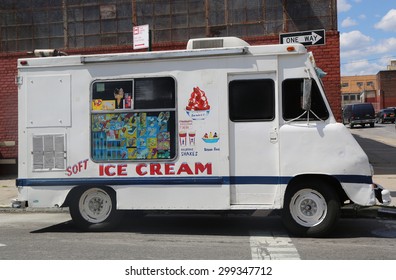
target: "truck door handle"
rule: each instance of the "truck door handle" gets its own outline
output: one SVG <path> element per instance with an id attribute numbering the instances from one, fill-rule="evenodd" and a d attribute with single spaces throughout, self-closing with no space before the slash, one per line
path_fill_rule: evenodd
<path id="1" fill-rule="evenodd" d="M 270 142 L 272 143 L 276 143 L 278 140 L 278 133 L 276 127 L 274 130 L 270 132 Z"/>

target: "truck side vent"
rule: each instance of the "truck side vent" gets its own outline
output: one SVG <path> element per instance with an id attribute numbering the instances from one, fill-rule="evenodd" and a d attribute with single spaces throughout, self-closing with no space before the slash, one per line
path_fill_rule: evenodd
<path id="1" fill-rule="evenodd" d="M 42 171 L 61 170 L 65 170 L 66 162 L 65 137 L 65 135 L 37 135 L 33 136 L 33 147 L 32 151 L 33 163 L 33 171 Z"/>

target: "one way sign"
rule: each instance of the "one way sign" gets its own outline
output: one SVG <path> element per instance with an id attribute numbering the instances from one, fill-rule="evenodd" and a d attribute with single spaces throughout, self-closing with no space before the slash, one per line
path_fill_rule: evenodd
<path id="1" fill-rule="evenodd" d="M 325 30 L 323 29 L 321 30 L 316 30 L 299 32 L 287 33 L 281 33 L 279 36 L 280 40 L 280 44 L 285 44 L 300 43 L 304 45 L 324 45 L 325 43 Z"/>

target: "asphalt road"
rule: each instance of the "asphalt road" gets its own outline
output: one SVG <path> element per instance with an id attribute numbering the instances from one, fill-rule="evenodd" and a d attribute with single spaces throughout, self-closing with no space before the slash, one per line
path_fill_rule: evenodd
<path id="1" fill-rule="evenodd" d="M 394 124 L 376 124 L 374 128 L 367 127 L 363 128 L 358 127 L 350 130 L 367 154 L 375 170 L 375 174 L 396 174 L 396 130 Z"/>
<path id="2" fill-rule="evenodd" d="M 67 213 L 0 213 L 0 260 L 46 260 L 50 259 L 69 260 L 232 260 L 272 259 L 339 260 L 396 260 L 396 221 L 381 219 L 341 219 L 332 235 L 326 238 L 315 239 L 307 238 L 290 238 L 285 231 L 279 217 L 227 217 L 202 215 L 194 216 L 150 216 L 125 220 L 123 226 L 114 231 L 98 233 L 90 232 L 80 232 L 71 221 Z"/>

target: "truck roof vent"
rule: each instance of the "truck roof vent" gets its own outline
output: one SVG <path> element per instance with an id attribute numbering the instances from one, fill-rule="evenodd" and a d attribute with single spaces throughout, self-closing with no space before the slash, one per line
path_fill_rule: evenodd
<path id="1" fill-rule="evenodd" d="M 235 47 L 240 47 L 249 46 L 249 44 L 245 41 L 239 38 L 235 37 L 219 37 L 217 38 L 206 38 L 194 39 L 190 39 L 187 44 L 187 50 L 200 49 L 216 48 Z"/>

